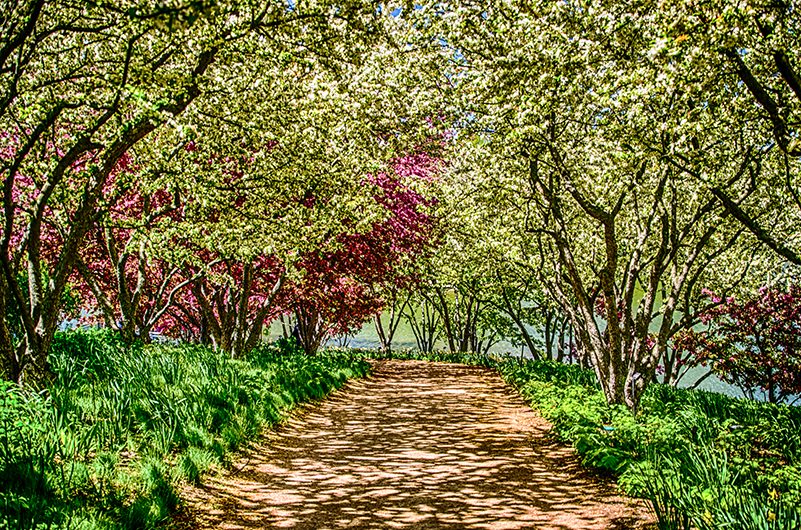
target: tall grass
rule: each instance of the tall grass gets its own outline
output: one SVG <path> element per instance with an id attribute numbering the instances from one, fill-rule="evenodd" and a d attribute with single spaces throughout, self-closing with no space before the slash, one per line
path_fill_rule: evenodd
<path id="1" fill-rule="evenodd" d="M 31 393 L 9 383 L 0 383 L 0 528 L 42 529 L 47 528 L 153 528 L 164 522 L 180 502 L 176 485 L 183 480 L 197 483 L 210 466 L 227 464 L 231 452 L 283 417 L 290 408 L 301 402 L 321 398 L 351 377 L 364 376 L 370 367 L 365 361 L 323 354 L 311 357 L 290 348 L 265 347 L 253 352 L 244 360 L 235 360 L 201 346 L 166 344 L 125 347 L 109 333 L 82 330 L 58 334 L 50 360 L 56 377 L 47 393 Z"/>
<path id="2" fill-rule="evenodd" d="M 498 368 L 507 380 L 519 389 L 522 395 L 554 423 L 554 431 L 560 438 L 575 445 L 585 464 L 618 474 L 620 484 L 631 494 L 643 497 L 650 501 L 661 529 L 751 529 L 758 530 L 801 529 L 801 408 L 734 398 L 711 392 L 681 389 L 655 384 L 647 390 L 636 417 L 623 407 L 608 406 L 589 372 L 580 377 L 578 367 L 555 366 L 552 362 L 499 363 Z"/>

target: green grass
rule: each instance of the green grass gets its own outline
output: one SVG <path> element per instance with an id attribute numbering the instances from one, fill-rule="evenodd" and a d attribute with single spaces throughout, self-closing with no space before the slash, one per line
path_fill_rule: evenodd
<path id="1" fill-rule="evenodd" d="M 624 407 L 608 406 L 592 372 L 556 362 L 523 360 L 513 357 L 441 353 L 395 352 L 392 357 L 462 363 L 492 367 L 553 425 L 553 434 L 576 448 L 585 465 L 614 474 L 627 493 L 647 499 L 656 513 L 660 529 L 703 530 L 721 529 L 756 530 L 801 529 L 801 408 L 734 398 L 706 391 L 678 389 L 656 383 L 648 389 L 636 417 Z M 371 358 L 382 357 L 380 352 L 359 350 L 353 354 Z"/>
<path id="2" fill-rule="evenodd" d="M 375 359 L 420 360 L 434 362 L 447 362 L 489 367 L 496 367 L 498 363 L 506 359 L 514 359 L 508 356 L 492 354 L 488 355 L 465 352 L 459 352 L 453 353 L 446 351 L 423 352 L 418 350 L 403 350 L 393 351 L 387 354 L 377 349 L 339 348 L 327 348 L 326 352 L 333 355 L 347 356 L 356 358 Z"/>
<path id="3" fill-rule="evenodd" d="M 180 503 L 178 487 L 181 481 L 197 483 L 211 466 L 228 464 L 232 452 L 259 434 L 264 428 L 281 420 L 295 404 L 320 399 L 352 377 L 366 376 L 370 367 L 366 361 L 339 355 L 307 356 L 296 350 L 264 346 L 242 360 L 232 360 L 225 355 L 200 346 L 165 344 L 125 347 L 110 334 L 94 331 L 75 331 L 58 335 L 50 358 L 56 376 L 47 393 L 35 394 L 0 381 L 0 528 L 143 529 L 162 526 Z"/>

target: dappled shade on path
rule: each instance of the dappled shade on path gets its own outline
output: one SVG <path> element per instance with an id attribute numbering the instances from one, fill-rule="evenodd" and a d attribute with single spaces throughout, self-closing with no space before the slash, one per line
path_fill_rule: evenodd
<path id="1" fill-rule="evenodd" d="M 412 361 L 383 361 L 376 364 L 373 378 L 355 381 L 320 404 L 307 408 L 252 448 L 232 473 L 207 479 L 204 487 L 188 489 L 189 503 L 180 520 L 188 527 L 234 529 L 269 528 L 323 529 L 330 528 L 476 528 L 509 529 L 538 528 L 576 530 L 640 528 L 646 514 L 643 507 L 617 495 L 612 485 L 582 470 L 571 450 L 547 439 L 547 426 L 496 373 L 483 368 Z"/>

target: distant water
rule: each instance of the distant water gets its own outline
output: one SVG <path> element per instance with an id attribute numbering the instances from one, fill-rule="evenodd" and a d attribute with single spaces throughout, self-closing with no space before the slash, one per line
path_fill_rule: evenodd
<path id="1" fill-rule="evenodd" d="M 335 337 L 328 340 L 326 344 L 330 346 L 347 346 L 355 348 L 362 348 L 371 349 L 381 347 L 373 322 L 369 320 L 356 335 L 345 337 Z M 699 385 L 699 389 L 717 392 L 734 397 L 744 397 L 742 392 L 738 388 L 723 381 L 713 375 L 708 378 Z M 392 342 L 393 348 L 398 350 L 407 349 L 413 349 L 417 347 L 413 332 L 407 322 L 402 321 L 398 327 Z M 516 347 L 506 340 L 502 340 L 490 348 L 491 353 L 505 353 L 530 357 L 527 350 Z M 703 367 L 692 368 L 680 382 L 679 387 L 690 387 L 707 372 Z M 273 323 L 270 330 L 270 335 L 272 339 L 280 337 L 282 332 L 280 323 Z M 447 344 L 440 340 L 437 344 L 438 349 L 447 349 Z"/>

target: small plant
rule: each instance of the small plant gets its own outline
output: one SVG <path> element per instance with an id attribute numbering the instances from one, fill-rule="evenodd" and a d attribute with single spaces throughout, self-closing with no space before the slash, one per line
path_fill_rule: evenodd
<path id="1" fill-rule="evenodd" d="M 659 462 L 647 461 L 639 464 L 631 470 L 631 477 L 636 475 L 636 479 L 631 479 L 625 483 L 628 491 L 648 500 L 656 519 L 659 530 L 691 530 L 690 517 L 676 500 L 676 492 L 682 491 L 683 487 L 680 476 L 670 464 L 664 466 Z"/>

